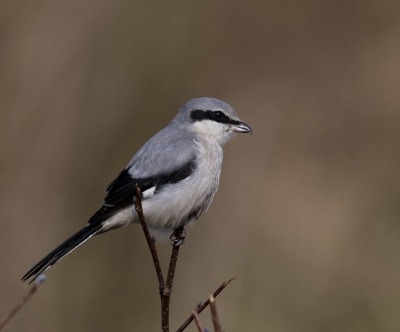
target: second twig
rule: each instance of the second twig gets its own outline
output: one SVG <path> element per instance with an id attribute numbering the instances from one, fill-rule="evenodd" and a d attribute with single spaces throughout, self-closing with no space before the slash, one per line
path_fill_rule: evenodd
<path id="1" fill-rule="evenodd" d="M 155 243 L 155 241 L 151 236 L 145 221 L 144 216 L 142 205 L 142 196 L 141 191 L 137 183 L 135 186 L 136 190 L 136 197 L 135 208 L 139 217 L 141 225 L 145 235 L 153 260 L 159 283 L 160 292 L 164 287 L 164 280 L 161 268 L 158 257 L 157 250 Z"/>

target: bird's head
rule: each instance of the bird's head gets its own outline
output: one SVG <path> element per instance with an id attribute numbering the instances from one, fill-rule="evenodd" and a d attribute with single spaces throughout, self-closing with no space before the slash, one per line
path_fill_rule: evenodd
<path id="1" fill-rule="evenodd" d="M 252 133 L 251 129 L 248 125 L 241 121 L 232 107 L 228 104 L 218 99 L 207 97 L 191 99 L 182 107 L 175 120 L 179 121 L 188 125 L 188 129 L 198 135 L 202 135 L 216 140 L 220 145 L 224 145 L 226 143 L 237 133 Z"/>

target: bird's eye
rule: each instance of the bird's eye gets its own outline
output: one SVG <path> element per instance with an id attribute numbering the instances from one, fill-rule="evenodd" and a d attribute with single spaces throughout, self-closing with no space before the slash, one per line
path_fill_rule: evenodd
<path id="1" fill-rule="evenodd" d="M 216 119 L 218 120 L 222 120 L 223 116 L 223 113 L 219 111 L 218 111 L 214 113 Z"/>

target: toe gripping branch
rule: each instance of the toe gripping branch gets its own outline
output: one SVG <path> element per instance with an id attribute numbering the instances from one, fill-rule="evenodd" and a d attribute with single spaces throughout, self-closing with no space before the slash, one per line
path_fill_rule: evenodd
<path id="1" fill-rule="evenodd" d="M 186 233 L 185 229 L 182 227 L 181 227 L 177 229 L 171 234 L 170 239 L 172 241 L 172 245 L 176 248 L 185 243 Z"/>

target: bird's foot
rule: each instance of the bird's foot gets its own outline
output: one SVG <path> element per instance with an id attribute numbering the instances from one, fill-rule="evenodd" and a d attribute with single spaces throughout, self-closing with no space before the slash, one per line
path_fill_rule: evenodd
<path id="1" fill-rule="evenodd" d="M 186 232 L 184 228 L 182 227 L 176 230 L 171 234 L 170 239 L 172 241 L 172 245 L 176 248 L 185 243 Z"/>

